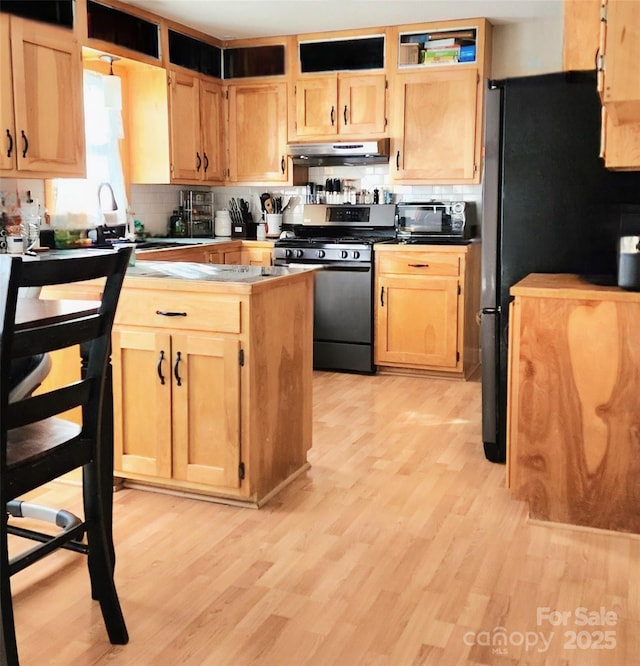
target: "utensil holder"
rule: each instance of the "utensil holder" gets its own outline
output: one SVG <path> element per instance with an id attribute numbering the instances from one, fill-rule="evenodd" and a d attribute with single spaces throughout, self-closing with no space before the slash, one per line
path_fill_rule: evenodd
<path id="1" fill-rule="evenodd" d="M 273 214 L 265 213 L 266 228 L 266 233 L 267 237 L 279 237 L 282 229 L 282 213 Z"/>

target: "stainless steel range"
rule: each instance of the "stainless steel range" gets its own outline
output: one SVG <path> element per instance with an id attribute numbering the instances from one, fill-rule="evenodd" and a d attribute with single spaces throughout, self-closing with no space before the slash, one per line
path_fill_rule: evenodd
<path id="1" fill-rule="evenodd" d="M 373 329 L 374 243 L 395 237 L 395 206 L 391 204 L 373 205 L 311 205 L 304 206 L 304 223 L 294 228 L 295 237 L 278 239 L 273 248 L 274 265 L 314 265 L 319 268 L 315 280 L 314 327 L 314 368 L 369 373 L 376 372 L 373 360 Z"/>

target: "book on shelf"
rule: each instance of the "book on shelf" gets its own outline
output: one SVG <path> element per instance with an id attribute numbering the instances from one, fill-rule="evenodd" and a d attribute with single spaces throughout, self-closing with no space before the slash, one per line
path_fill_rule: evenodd
<path id="1" fill-rule="evenodd" d="M 456 38 L 452 37 L 441 39 L 435 38 L 431 38 L 426 41 L 424 45 L 426 49 L 438 48 L 451 47 L 456 45 Z"/>

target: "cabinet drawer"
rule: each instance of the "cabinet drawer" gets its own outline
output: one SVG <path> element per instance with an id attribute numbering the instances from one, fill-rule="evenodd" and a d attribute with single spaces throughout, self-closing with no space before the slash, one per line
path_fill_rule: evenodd
<path id="1" fill-rule="evenodd" d="M 241 301 L 236 298 L 203 294 L 144 292 L 129 291 L 125 289 L 121 294 L 115 320 L 115 324 L 121 324 L 171 329 L 199 330 L 234 334 L 241 333 Z M 161 313 L 180 313 L 172 315 Z"/>
<path id="2" fill-rule="evenodd" d="M 460 255 L 448 253 L 410 252 L 383 252 L 376 256 L 377 269 L 379 273 L 392 274 L 419 275 L 459 276 L 460 272 Z"/>

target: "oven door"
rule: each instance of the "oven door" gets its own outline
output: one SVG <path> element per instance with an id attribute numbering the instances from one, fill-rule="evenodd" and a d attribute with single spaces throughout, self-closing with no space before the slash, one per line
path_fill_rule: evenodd
<path id="1" fill-rule="evenodd" d="M 315 273 L 314 290 L 314 367 L 318 369 L 334 369 L 370 373 L 376 371 L 373 362 L 373 267 L 370 262 L 341 262 L 320 264 L 316 262 L 303 264 L 321 269 Z M 276 260 L 273 264 L 283 266 L 295 266 L 301 263 Z"/>
<path id="2" fill-rule="evenodd" d="M 372 329 L 372 301 L 373 279 L 372 266 L 367 263 L 340 263 L 323 265 L 323 270 L 316 272 L 314 296 L 314 339 L 318 341 L 331 341 L 364 344 L 371 344 L 373 340 Z"/>

